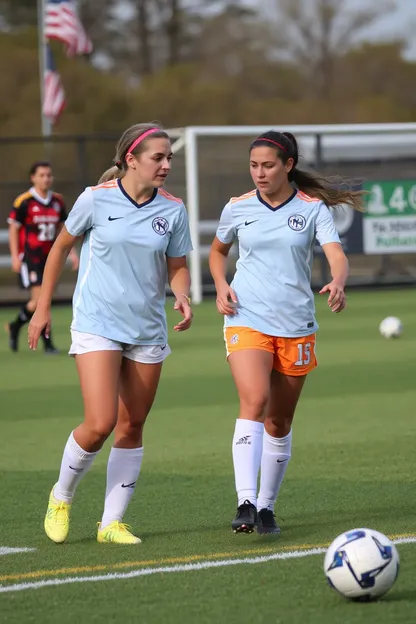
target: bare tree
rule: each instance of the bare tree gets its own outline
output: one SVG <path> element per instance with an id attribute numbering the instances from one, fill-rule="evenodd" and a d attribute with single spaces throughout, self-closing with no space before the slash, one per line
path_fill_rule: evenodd
<path id="1" fill-rule="evenodd" d="M 277 3 L 278 14 L 277 23 L 274 30 L 276 49 L 297 63 L 309 77 L 310 82 L 323 97 L 330 97 L 338 58 L 347 52 L 364 33 L 367 28 L 394 6 L 390 0 L 380 0 L 368 6 L 354 11 L 349 9 L 345 0 L 273 0 Z"/>
<path id="2" fill-rule="evenodd" d="M 139 75 L 146 75 L 152 73 L 152 65 L 151 36 L 149 18 L 149 4 L 148 0 L 137 0 L 136 4 L 137 16 L 138 46 L 139 44 Z"/>

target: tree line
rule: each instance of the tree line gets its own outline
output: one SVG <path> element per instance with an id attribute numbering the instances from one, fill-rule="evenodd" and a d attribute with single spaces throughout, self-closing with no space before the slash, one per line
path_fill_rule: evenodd
<path id="1" fill-rule="evenodd" d="M 167 127 L 188 125 L 391 122 L 416 120 L 416 63 L 404 59 L 406 33 L 394 41 L 368 42 L 364 36 L 367 28 L 395 7 L 393 2 L 367 2 L 367 6 L 352 12 L 346 9 L 344 0 L 270 0 L 260 3 L 213 0 L 209 3 L 197 0 L 78 0 L 80 16 L 95 48 L 90 58 L 66 58 L 58 43 L 53 45 L 68 100 L 66 110 L 55 129 L 57 133 L 101 133 L 117 132 L 131 122 L 158 119 Z M 36 9 L 34 0 L 0 0 L 0 64 L 3 86 L 0 95 L 0 128 L 2 135 L 37 135 L 40 131 L 40 112 L 37 50 Z"/>

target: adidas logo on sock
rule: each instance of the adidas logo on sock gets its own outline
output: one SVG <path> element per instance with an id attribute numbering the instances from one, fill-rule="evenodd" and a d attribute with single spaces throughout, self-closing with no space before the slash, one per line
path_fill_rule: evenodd
<path id="1" fill-rule="evenodd" d="M 242 437 L 236 442 L 236 445 L 246 444 L 251 445 L 251 439 L 250 441 L 251 435 L 247 435 Z"/>

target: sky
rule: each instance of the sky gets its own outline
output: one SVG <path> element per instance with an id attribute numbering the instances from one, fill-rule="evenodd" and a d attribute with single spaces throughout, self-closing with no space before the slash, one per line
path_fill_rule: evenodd
<path id="1" fill-rule="evenodd" d="M 377 7 L 380 4 L 389 3 L 394 7 L 392 11 L 386 12 L 386 16 L 379 19 L 370 27 L 366 31 L 362 33 L 365 39 L 376 40 L 391 40 L 395 38 L 404 38 L 408 40 L 409 44 L 406 50 L 405 57 L 416 61 L 416 0 L 344 0 L 346 9 L 360 9 Z M 260 2 L 263 4 L 263 0 L 248 0 L 244 0 L 245 4 L 253 6 L 258 6 Z M 266 0 L 271 6 L 277 0 Z"/>
<path id="2" fill-rule="evenodd" d="M 409 45 L 405 55 L 408 58 L 416 59 L 416 39 L 415 35 L 416 29 L 416 0 L 395 0 L 396 9 L 391 13 L 389 12 L 384 19 L 382 18 L 369 29 L 367 34 L 369 38 L 375 39 L 386 38 L 391 39 L 395 37 L 399 37 L 404 34 L 409 41 Z M 363 0 L 345 0 L 352 8 L 363 5 Z M 372 0 L 376 4 L 378 0 Z"/>

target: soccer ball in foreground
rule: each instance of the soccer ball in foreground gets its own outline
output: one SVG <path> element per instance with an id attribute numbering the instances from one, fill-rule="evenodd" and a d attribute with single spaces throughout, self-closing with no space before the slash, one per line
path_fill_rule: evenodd
<path id="1" fill-rule="evenodd" d="M 391 316 L 387 317 L 380 323 L 379 330 L 382 336 L 386 338 L 398 338 L 402 333 L 403 328 L 400 320 L 396 317 Z"/>
<path id="2" fill-rule="evenodd" d="M 395 582 L 399 569 L 399 556 L 393 543 L 383 534 L 371 529 L 359 528 L 339 535 L 332 543 L 328 549 L 325 557 L 324 568 L 329 584 L 346 598 L 365 601 L 376 599 L 387 593 Z"/>

